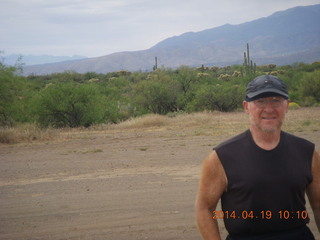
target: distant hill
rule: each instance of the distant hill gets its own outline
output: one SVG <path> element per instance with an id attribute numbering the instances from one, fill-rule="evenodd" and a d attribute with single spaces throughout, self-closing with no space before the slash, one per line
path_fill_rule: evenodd
<path id="1" fill-rule="evenodd" d="M 61 62 L 64 61 L 78 60 L 87 58 L 88 57 L 75 55 L 70 57 L 71 56 L 62 56 L 42 55 L 26 55 L 12 54 L 10 55 L 6 55 L 1 57 L 4 63 L 8 65 L 14 65 L 20 57 L 22 57 L 21 61 L 27 66 L 32 65 L 44 64 Z"/>
<path id="2" fill-rule="evenodd" d="M 70 57 L 71 56 L 62 56 L 42 55 L 24 55 L 13 54 L 9 55 L 6 55 L 1 57 L 6 65 L 14 65 L 19 58 L 22 57 L 22 64 L 23 62 L 26 66 L 33 65 L 44 64 L 61 62 L 63 61 L 67 61 L 78 60 L 88 58 L 84 56 L 75 55 Z"/>
<path id="3" fill-rule="evenodd" d="M 246 49 L 246 44 L 249 43 L 250 49 L 251 59 L 258 64 L 266 64 L 273 63 L 279 65 L 291 64 L 295 62 L 302 62 L 309 63 L 320 60 L 320 4 L 311 6 L 297 7 L 275 13 L 268 17 L 263 18 L 237 25 L 232 25 L 228 24 L 218 27 L 198 32 L 190 32 L 163 40 L 151 48 L 146 50 L 127 52 L 120 52 L 100 57 L 50 64 L 25 67 L 25 74 L 49 74 L 55 72 L 62 72 L 67 70 L 71 70 L 82 73 L 89 72 L 107 73 L 120 70 L 137 71 L 147 71 L 151 70 L 155 62 L 155 56 L 158 60 L 158 66 L 175 68 L 182 65 L 193 66 L 198 66 L 202 65 L 209 66 L 221 66 L 239 64 L 243 63 L 243 53 Z"/>

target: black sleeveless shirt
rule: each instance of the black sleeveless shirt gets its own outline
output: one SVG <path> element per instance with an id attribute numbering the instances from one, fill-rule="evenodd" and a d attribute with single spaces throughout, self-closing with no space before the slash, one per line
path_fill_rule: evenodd
<path id="1" fill-rule="evenodd" d="M 282 131 L 280 141 L 277 147 L 271 150 L 265 150 L 256 145 L 249 130 L 243 133 L 219 145 L 215 150 L 223 166 L 227 176 L 228 182 L 227 191 L 221 196 L 222 211 L 216 216 L 224 219 L 226 228 L 231 236 L 247 236 L 287 230 L 297 228 L 303 226 L 310 221 L 305 206 L 305 195 L 306 189 L 312 180 L 312 174 L 311 169 L 313 152 L 315 147 L 313 143 Z"/>

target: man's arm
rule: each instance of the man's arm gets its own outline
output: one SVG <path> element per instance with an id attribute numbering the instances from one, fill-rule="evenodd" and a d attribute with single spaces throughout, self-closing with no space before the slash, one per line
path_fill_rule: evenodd
<path id="1" fill-rule="evenodd" d="M 307 193 L 309 200 L 311 206 L 314 214 L 317 227 L 319 232 L 320 232 L 320 161 L 319 154 L 315 151 L 314 151 L 312 163 L 312 172 L 313 180 L 309 186 L 308 185 Z"/>
<path id="2" fill-rule="evenodd" d="M 215 151 L 213 151 L 204 161 L 201 172 L 200 180 L 199 185 L 199 190 L 195 204 L 196 215 L 196 219 L 199 230 L 204 240 L 221 240 L 217 221 L 212 218 L 212 213 L 215 209 L 221 196 L 226 189 L 227 185 L 227 180 L 225 172 L 221 163 Z"/>

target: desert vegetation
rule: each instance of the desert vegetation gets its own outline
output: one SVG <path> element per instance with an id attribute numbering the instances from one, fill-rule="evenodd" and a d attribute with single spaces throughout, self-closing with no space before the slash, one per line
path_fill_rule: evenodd
<path id="1" fill-rule="evenodd" d="M 105 124 L 110 125 L 119 124 L 123 126 L 133 122 L 139 122 L 142 116 L 152 114 L 157 117 L 159 123 L 169 121 L 173 118 L 181 117 L 188 118 L 188 114 L 195 116 L 203 112 L 235 112 L 241 108 L 241 103 L 244 98 L 245 88 L 248 82 L 257 75 L 268 74 L 277 75 L 288 84 L 292 108 L 320 106 L 320 62 L 309 64 L 299 63 L 278 67 L 273 64 L 262 66 L 254 66 L 254 70 L 250 71 L 244 66 L 237 65 L 224 67 L 206 66 L 195 68 L 185 66 L 175 69 L 156 68 L 151 72 L 135 72 L 121 71 L 104 74 L 89 72 L 85 74 L 80 74 L 72 71 L 42 76 L 21 76 L 22 66 L 19 61 L 15 66 L 8 66 L 0 61 L 0 110 L 1 142 L 6 143 L 15 142 L 6 133 L 20 132 L 20 139 L 51 139 L 55 134 L 55 129 L 68 128 L 91 127 Z M 31 132 L 36 134 L 21 134 Z M 185 118 L 178 122 L 186 121 Z"/>

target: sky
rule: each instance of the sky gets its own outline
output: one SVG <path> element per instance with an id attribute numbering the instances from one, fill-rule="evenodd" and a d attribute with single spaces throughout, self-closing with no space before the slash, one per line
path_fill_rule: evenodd
<path id="1" fill-rule="evenodd" d="M 220 26 L 226 24 L 231 24 L 235 25 L 269 16 L 275 12 L 298 6 L 320 4 L 320 0 L 0 0 L 0 50 L 3 55 L 15 54 L 28 55 L 40 55 L 69 56 L 78 55 L 90 57 L 102 56 L 117 52 L 143 50 L 148 49 L 166 38 L 180 35 L 186 32 L 196 32 Z"/>

